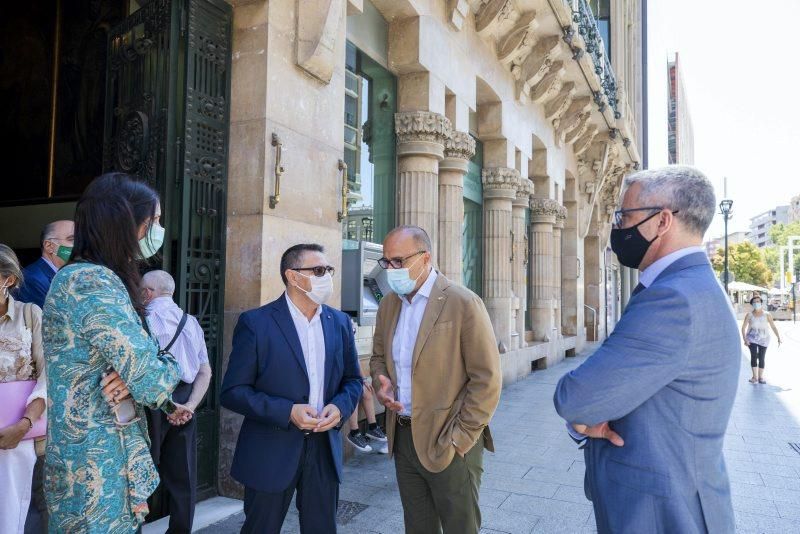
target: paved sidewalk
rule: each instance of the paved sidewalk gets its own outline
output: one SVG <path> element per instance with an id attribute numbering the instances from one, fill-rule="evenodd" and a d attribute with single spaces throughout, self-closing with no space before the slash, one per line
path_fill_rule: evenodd
<path id="1" fill-rule="evenodd" d="M 583 494 L 583 456 L 568 436 L 552 405 L 552 396 L 557 379 L 586 359 L 580 356 L 568 360 L 552 369 L 535 372 L 526 379 L 504 389 L 500 406 L 492 424 L 497 452 L 485 454 L 485 473 L 481 490 L 482 530 L 485 534 L 504 533 L 582 533 L 595 531 L 592 507 Z M 788 442 L 800 442 L 800 324 L 778 323 L 786 342 L 780 349 L 774 344 L 767 353 L 767 378 L 771 384 L 754 386 L 746 382 L 750 375 L 749 359 L 742 358 L 742 377 L 725 449 L 731 479 L 739 533 L 777 533 L 800 532 L 800 456 Z M 340 533 L 375 533 L 398 534 L 403 532 L 402 512 L 392 463 L 383 454 L 359 454 L 345 465 L 345 482 L 341 490 Z M 244 517 L 240 514 L 200 531 L 206 533 L 238 533 Z M 299 532 L 296 510 L 292 506 L 283 533 Z"/>

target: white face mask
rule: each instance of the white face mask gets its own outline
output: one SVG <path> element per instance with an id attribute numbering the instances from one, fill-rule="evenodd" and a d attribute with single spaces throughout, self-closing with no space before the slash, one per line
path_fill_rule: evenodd
<path id="1" fill-rule="evenodd" d="M 400 296 L 404 296 L 412 292 L 416 287 L 417 282 L 424 272 L 424 268 L 416 278 L 412 279 L 410 277 L 410 270 L 419 260 L 422 257 L 420 256 L 407 267 L 396 269 L 390 269 L 386 271 L 388 284 L 393 292 Z"/>
<path id="2" fill-rule="evenodd" d="M 327 272 L 324 276 L 320 277 L 314 275 L 308 276 L 296 271 L 295 272 L 300 275 L 311 280 L 311 290 L 307 291 L 295 284 L 295 287 L 306 294 L 312 301 L 319 305 L 325 304 L 329 300 L 333 293 L 333 283 L 331 274 Z"/>
<path id="3" fill-rule="evenodd" d="M 753 308 L 756 310 L 760 310 L 762 308 L 762 304 L 760 302 L 756 302 L 753 304 Z"/>

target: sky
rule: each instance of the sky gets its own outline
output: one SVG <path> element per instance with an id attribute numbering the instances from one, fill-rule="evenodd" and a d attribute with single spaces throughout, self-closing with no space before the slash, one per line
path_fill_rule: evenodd
<path id="1" fill-rule="evenodd" d="M 795 101 L 800 91 L 800 73 L 796 33 L 792 29 L 792 21 L 800 20 L 800 0 L 771 0 L 767 2 L 707 0 L 648 0 L 649 166 L 653 168 L 667 164 L 667 62 L 677 50 L 693 124 L 695 143 L 695 165 L 709 177 L 715 185 L 718 202 L 723 196 L 723 178 L 728 177 L 728 197 L 733 200 L 733 214 L 728 231 L 748 230 L 750 218 L 776 206 L 788 204 L 791 197 L 800 193 L 800 175 L 797 158 L 800 153 L 800 103 Z M 722 217 L 717 215 L 706 239 L 723 236 Z"/>

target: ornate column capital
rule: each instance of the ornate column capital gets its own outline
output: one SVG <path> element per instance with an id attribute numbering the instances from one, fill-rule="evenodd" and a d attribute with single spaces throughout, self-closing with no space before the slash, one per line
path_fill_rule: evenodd
<path id="1" fill-rule="evenodd" d="M 530 202 L 531 216 L 531 221 L 535 223 L 546 223 L 555 224 L 556 218 L 561 207 L 559 203 L 551 199 L 531 198 Z"/>
<path id="2" fill-rule="evenodd" d="M 529 179 L 525 178 L 521 178 L 520 182 L 517 188 L 516 197 L 513 202 L 513 207 L 523 209 L 529 207 L 530 197 L 533 192 L 534 186 L 533 182 Z"/>
<path id="3" fill-rule="evenodd" d="M 484 168 L 482 172 L 482 183 L 485 198 L 507 198 L 511 200 L 515 199 L 521 181 L 520 174 L 516 169 L 504 167 L 494 167 L 490 168 Z"/>
<path id="4" fill-rule="evenodd" d="M 554 228 L 557 229 L 562 229 L 565 227 L 565 223 L 567 218 L 567 208 L 561 205 L 559 205 L 558 211 L 556 215 L 556 220 Z"/>
<path id="5" fill-rule="evenodd" d="M 462 132 L 454 130 L 449 138 L 445 140 L 444 156 L 447 158 L 455 158 L 469 160 L 475 155 L 476 147 L 476 143 L 474 138 L 466 132 Z"/>
<path id="6" fill-rule="evenodd" d="M 444 116 L 437 113 L 422 111 L 415 111 L 411 112 L 401 112 L 395 114 L 395 132 L 397 136 L 398 150 L 398 156 L 407 155 L 426 155 L 442 159 L 446 140 L 450 138 L 452 133 L 452 127 L 450 121 Z"/>

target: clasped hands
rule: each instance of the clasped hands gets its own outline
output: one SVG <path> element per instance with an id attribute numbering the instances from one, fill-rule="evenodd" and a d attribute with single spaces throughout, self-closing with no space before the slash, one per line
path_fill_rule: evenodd
<path id="1" fill-rule="evenodd" d="M 108 405 L 112 408 L 127 398 L 131 397 L 128 387 L 116 371 L 110 371 L 101 381 L 102 393 Z M 174 403 L 176 410 L 171 414 L 167 415 L 168 422 L 174 426 L 180 426 L 185 424 L 192 419 L 194 412 L 194 407 L 184 404 Z"/>
<path id="2" fill-rule="evenodd" d="M 324 432 L 335 428 L 341 420 L 341 413 L 338 407 L 333 404 L 329 404 L 324 407 L 322 411 L 318 413 L 315 408 L 307 404 L 295 404 L 292 408 L 290 416 L 291 421 L 298 429 L 316 432 Z"/>

